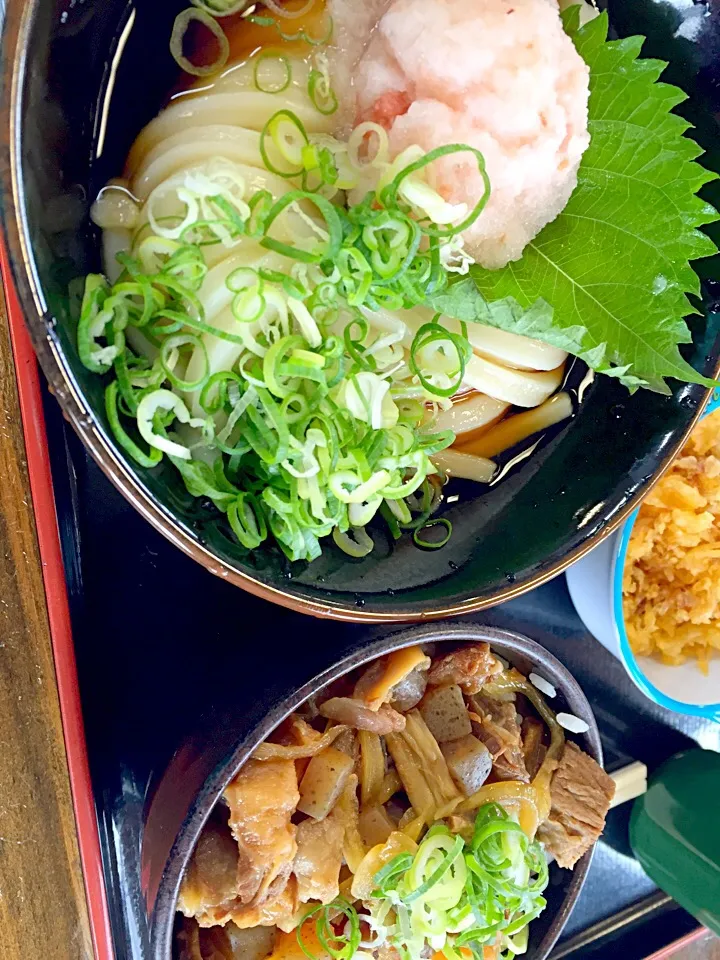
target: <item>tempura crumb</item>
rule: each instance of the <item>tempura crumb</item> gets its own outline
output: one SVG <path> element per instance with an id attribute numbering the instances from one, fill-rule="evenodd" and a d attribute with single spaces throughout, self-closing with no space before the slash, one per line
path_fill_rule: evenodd
<path id="1" fill-rule="evenodd" d="M 625 624 L 631 647 L 637 655 L 655 656 L 669 665 L 680 665 L 689 658 L 696 658 L 701 670 L 707 674 L 710 659 L 720 651 L 720 410 L 703 419 L 695 428 L 681 455 L 643 503 L 630 540 L 623 582 Z"/>

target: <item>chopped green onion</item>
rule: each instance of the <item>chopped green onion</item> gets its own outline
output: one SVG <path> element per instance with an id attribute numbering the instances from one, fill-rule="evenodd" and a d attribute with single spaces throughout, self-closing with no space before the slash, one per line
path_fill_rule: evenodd
<path id="1" fill-rule="evenodd" d="M 246 341 L 243 337 L 231 333 L 188 314 L 184 314 L 178 311 L 173 311 L 166 309 L 158 313 L 158 320 L 162 322 L 153 329 L 158 334 L 165 334 L 176 333 L 185 326 L 203 333 L 207 333 L 224 340 L 244 346 Z M 168 319 L 171 323 L 165 323 Z"/>
<path id="2" fill-rule="evenodd" d="M 348 155 L 351 164 L 358 169 L 378 166 L 388 160 L 389 146 L 387 131 L 380 125 L 371 121 L 366 121 L 355 127 L 350 136 L 348 143 Z M 375 151 L 371 158 L 364 160 L 360 160 L 360 150 L 367 146 L 366 138 L 370 134 L 374 134 L 377 142 Z"/>
<path id="3" fill-rule="evenodd" d="M 189 461 L 170 455 L 170 460 L 181 475 L 188 491 L 192 496 L 209 498 L 220 512 L 226 512 L 240 492 L 227 480 L 220 465 L 216 465 L 216 469 L 211 468 L 207 463 L 200 461 Z"/>
<path id="4" fill-rule="evenodd" d="M 431 826 L 414 854 L 399 854 L 378 871 L 374 879 L 376 886 L 366 903 L 371 927 L 385 929 L 385 944 L 406 958 L 425 955 L 429 950 L 442 952 L 448 960 L 461 960 L 460 948 L 469 947 L 474 957 L 482 957 L 484 944 L 502 944 L 512 951 L 512 937 L 521 934 L 518 946 L 522 946 L 522 931 L 547 905 L 542 893 L 547 883 L 547 867 L 542 871 L 537 862 L 543 858 L 540 846 L 530 840 L 499 804 L 486 804 L 478 810 L 473 838 L 474 847 L 459 835 L 453 836 L 444 822 Z M 505 849 L 508 843 L 513 844 L 510 859 Z M 538 869 L 543 874 L 533 878 Z"/>
<path id="5" fill-rule="evenodd" d="M 295 260 L 309 264 L 320 263 L 325 260 L 331 260 L 339 254 L 342 242 L 342 224 L 337 210 L 330 201 L 317 194 L 305 191 L 297 190 L 288 192 L 275 203 L 268 214 L 265 223 L 266 232 L 268 231 L 278 216 L 291 206 L 304 202 L 312 203 L 321 215 L 327 230 L 327 240 L 325 246 L 313 251 L 304 250 L 279 241 L 269 236 L 267 232 L 261 242 L 261 246 Z"/>
<path id="6" fill-rule="evenodd" d="M 194 76 L 207 76 L 216 72 L 222 68 L 227 61 L 229 53 L 229 44 L 226 34 L 209 13 L 203 8 L 197 9 L 190 7 L 178 14 L 175 19 L 170 42 L 170 51 L 178 65 L 186 72 Z M 186 32 L 193 21 L 200 23 L 213 35 L 218 47 L 218 54 L 212 63 L 204 65 L 193 64 L 184 54 L 184 40 Z"/>
<path id="7" fill-rule="evenodd" d="M 412 864 L 414 859 L 412 854 L 398 854 L 376 873 L 374 877 L 374 881 L 376 889 L 371 896 L 376 897 L 386 895 L 387 891 L 395 888 L 398 878 L 406 872 Z"/>
<path id="8" fill-rule="evenodd" d="M 448 283 L 439 238 L 457 233 L 469 219 L 445 232 L 445 220 L 427 221 L 425 206 L 442 217 L 453 209 L 425 183 L 422 168 L 444 156 L 469 150 L 481 170 L 482 155 L 459 144 L 426 154 L 414 147 L 389 164 L 386 133 L 373 124 L 361 125 L 346 144 L 322 133 L 310 138 L 300 118 L 290 110 L 275 111 L 260 133 L 260 151 L 267 171 L 303 184 L 276 197 L 266 189 L 252 189 L 242 168 L 218 157 L 150 197 L 147 223 L 134 233 L 132 252 L 118 255 L 123 274 L 113 286 L 97 274 L 88 276 L 77 329 L 79 357 L 91 371 L 115 377 L 105 392 L 108 422 L 120 446 L 149 469 L 167 453 L 192 496 L 208 497 L 227 518 L 228 529 L 242 546 L 252 551 L 270 535 L 289 559 L 311 561 L 321 553 L 321 540 L 332 533 L 338 546 L 354 557 L 372 551 L 372 536 L 365 529 L 379 511 L 395 540 L 410 529 L 418 546 L 435 549 L 448 541 L 450 522 L 432 518 L 442 498 L 430 458 L 453 442 L 451 431 L 433 432 L 424 407 L 429 398 L 452 396 L 461 383 L 471 352 L 465 327 L 453 334 L 434 319 L 419 328 L 407 351 L 407 327 L 384 313 L 418 306 Z M 494 828 L 480 843 L 467 911 L 514 887 L 496 874 L 500 864 L 527 856 L 535 893 L 543 889 L 543 868 L 509 830 Z M 417 894 L 399 911 L 397 923 L 416 937 L 441 928 L 448 881 L 446 872 L 423 889 L 442 864 L 434 861 Z M 289 58 L 261 53 L 253 64 L 255 86 L 265 94 L 286 89 L 291 80 Z M 331 113 L 338 107 L 324 57 L 318 53 L 308 79 L 308 95 L 321 113 Z M 359 186 L 361 168 L 374 168 L 382 186 L 347 208 L 341 192 Z M 239 250 L 222 292 L 214 295 L 215 263 L 227 255 L 218 245 Z M 124 425 L 130 420 L 151 447 L 146 454 Z M 162 196 L 179 201 L 180 215 L 166 216 Z M 221 16 L 232 0 L 200 0 Z M 277 269 L 276 256 L 255 253 L 251 242 L 286 259 L 288 267 Z M 425 531 L 441 524 L 446 535 L 442 542 Z M 378 141 L 361 162 L 367 135 Z M 484 930 L 501 921 L 484 914 Z M 170 430 L 174 419 L 183 424 L 176 437 Z M 496 832 L 505 847 L 494 847 Z"/>
<path id="9" fill-rule="evenodd" d="M 279 271 L 272 270 L 267 268 L 260 268 L 259 273 L 260 278 L 265 281 L 281 285 L 287 296 L 302 300 L 307 297 L 308 293 L 304 286 L 292 277 Z"/>
<path id="10" fill-rule="evenodd" d="M 292 110 L 283 109 L 278 111 L 269 118 L 261 131 L 259 146 L 261 156 L 266 168 L 271 172 L 281 177 L 288 178 L 301 175 L 304 169 L 302 162 L 302 150 L 309 142 L 308 135 L 302 122 Z M 269 137 L 276 149 L 287 163 L 291 164 L 290 169 L 281 170 L 278 166 L 272 163 L 267 153 L 267 141 Z"/>
<path id="11" fill-rule="evenodd" d="M 244 388 L 243 380 L 236 374 L 231 371 L 221 371 L 211 375 L 203 386 L 199 398 L 200 406 L 209 414 L 216 413 L 228 403 L 228 388 L 230 383 L 234 383 L 240 388 Z M 214 398 L 211 398 L 210 393 L 213 387 L 217 388 Z"/>
<path id="12" fill-rule="evenodd" d="M 147 455 L 131 438 L 124 429 L 120 421 L 117 404 L 118 385 L 116 380 L 108 385 L 105 392 L 105 409 L 112 432 L 118 442 L 135 461 L 145 468 L 152 468 L 158 464 L 162 458 L 162 451 L 152 446 Z"/>
<path id="13" fill-rule="evenodd" d="M 464 886 L 465 874 L 464 863 L 462 856 L 464 841 L 461 836 L 456 836 L 452 842 L 448 837 L 438 837 L 433 845 L 429 842 L 435 838 L 430 835 L 422 845 L 408 874 L 411 884 L 418 879 L 422 880 L 424 867 L 436 851 L 444 850 L 445 854 L 430 876 L 417 886 L 412 887 L 408 893 L 403 897 L 404 903 L 409 904 L 428 895 L 454 867 L 462 865 L 462 872 L 458 871 L 456 877 L 460 886 Z"/>
<path id="14" fill-rule="evenodd" d="M 288 336 L 274 344 L 267 352 L 263 360 L 263 375 L 264 381 L 271 393 L 280 399 L 284 399 L 293 393 L 295 389 L 292 379 L 293 374 L 289 373 L 285 365 L 288 355 L 296 348 L 305 342 L 302 336 Z"/>
<path id="15" fill-rule="evenodd" d="M 366 532 L 363 527 L 356 527 L 352 528 L 352 535 L 348 532 L 341 532 L 339 527 L 334 527 L 332 534 L 334 542 L 345 553 L 350 556 L 357 558 L 361 558 L 366 556 L 372 551 L 374 544 L 372 538 Z"/>
<path id="16" fill-rule="evenodd" d="M 303 940 L 302 931 L 305 921 L 317 915 L 315 926 L 317 939 L 325 953 L 335 960 L 351 960 L 358 948 L 361 940 L 360 923 L 357 912 L 352 904 L 343 898 L 339 897 L 327 905 L 321 904 L 309 910 L 297 928 L 297 941 L 303 952 L 311 960 L 319 960 L 307 947 Z M 343 932 L 337 932 L 332 924 L 339 914 L 347 919 Z"/>
<path id="17" fill-rule="evenodd" d="M 210 365 L 206 347 L 202 340 L 197 335 L 189 334 L 175 334 L 165 339 L 162 344 L 160 352 L 160 359 L 161 365 L 167 377 L 174 387 L 182 391 L 192 391 L 204 386 L 209 374 Z M 192 347 L 194 351 L 198 351 L 202 357 L 203 363 L 202 372 L 194 380 L 189 380 L 178 377 L 174 372 L 180 349 L 188 346 Z"/>
<path id="18" fill-rule="evenodd" d="M 245 224 L 246 232 L 247 236 L 256 239 L 262 236 L 267 215 L 272 207 L 273 201 L 272 196 L 268 190 L 263 189 L 257 192 L 249 201 L 248 205 L 250 210 L 250 214 Z"/>
<path id="19" fill-rule="evenodd" d="M 109 370 L 117 353 L 114 347 L 100 347 L 97 342 L 98 337 L 106 335 L 105 331 L 113 316 L 112 312 L 104 309 L 110 289 L 106 279 L 100 275 L 92 274 L 87 277 L 77 332 L 78 352 L 81 362 L 93 373 L 104 373 Z"/>
<path id="20" fill-rule="evenodd" d="M 266 93 L 275 94 L 282 92 L 287 89 L 291 82 L 292 74 L 290 63 L 287 56 L 263 52 L 256 59 L 253 73 L 255 86 L 262 92 Z M 267 64 L 272 63 L 279 63 L 282 67 L 284 72 L 282 78 L 277 82 L 268 84 L 266 83 L 261 83 L 260 70 L 263 63 Z"/>
<path id="21" fill-rule="evenodd" d="M 472 348 L 466 339 L 449 331 L 438 322 L 434 320 L 421 326 L 414 337 L 410 351 L 410 368 L 420 381 L 423 387 L 428 393 L 443 397 L 451 397 L 457 392 L 463 381 L 465 367 L 472 354 Z M 432 383 L 423 371 L 421 352 L 434 345 L 440 346 L 449 345 L 455 353 L 456 364 L 451 368 L 448 377 L 453 376 L 456 378 L 445 388 Z M 441 353 L 446 353 L 446 349 Z"/>
<path id="22" fill-rule="evenodd" d="M 256 548 L 267 538 L 267 526 L 265 518 L 257 501 L 250 494 L 242 493 L 227 506 L 228 520 L 233 531 L 242 545 L 251 550 Z"/>
<path id="23" fill-rule="evenodd" d="M 451 144 L 433 149 L 401 170 L 389 185 L 384 187 L 381 193 L 381 200 L 387 208 L 397 208 L 397 197 L 401 186 L 408 176 L 428 166 L 436 160 L 452 154 L 469 152 L 474 155 L 484 188 L 482 196 L 471 212 L 458 224 L 443 228 L 428 224 L 422 224 L 423 231 L 435 237 L 449 237 L 461 233 L 474 223 L 482 212 L 490 196 L 491 188 L 483 154 L 475 148 L 461 144 Z"/>
<path id="24" fill-rule="evenodd" d="M 452 530 L 452 524 L 447 518 L 438 518 L 424 523 L 423 527 L 414 531 L 413 536 L 413 540 L 416 545 L 428 549 L 438 549 L 446 545 L 451 538 Z M 439 540 L 430 540 L 421 536 L 422 532 L 429 529 L 438 526 L 443 526 L 446 531 L 445 535 Z"/>
<path id="25" fill-rule="evenodd" d="M 192 418 L 185 404 L 180 397 L 169 390 L 160 388 L 145 394 L 138 405 L 137 416 L 137 423 L 140 434 L 149 445 L 169 454 L 181 459 L 191 459 L 191 453 L 188 447 L 171 440 L 157 432 L 156 414 L 166 412 L 183 423 L 189 423 L 192 427 L 201 425 Z"/>
<path id="26" fill-rule="evenodd" d="M 328 76 L 324 73 L 316 69 L 312 69 L 309 74 L 308 85 L 308 93 L 311 100 L 318 111 L 324 115 L 331 115 L 337 111 L 338 107 L 338 101 L 335 93 L 330 85 Z"/>
<path id="27" fill-rule="evenodd" d="M 322 46 L 328 43 L 332 37 L 333 27 L 333 21 L 331 16 L 327 18 L 327 27 L 325 32 L 321 37 L 317 38 L 311 37 L 305 30 L 301 30 L 294 34 L 288 34 L 283 31 L 277 21 L 270 17 L 266 17 L 253 14 L 247 17 L 247 21 L 259 26 L 275 27 L 281 39 L 287 42 L 304 42 L 312 46 Z"/>
<path id="28" fill-rule="evenodd" d="M 336 262 L 342 278 L 343 292 L 350 306 L 360 306 L 365 300 L 373 280 L 372 268 L 360 250 L 354 247 L 343 247 L 338 254 Z"/>

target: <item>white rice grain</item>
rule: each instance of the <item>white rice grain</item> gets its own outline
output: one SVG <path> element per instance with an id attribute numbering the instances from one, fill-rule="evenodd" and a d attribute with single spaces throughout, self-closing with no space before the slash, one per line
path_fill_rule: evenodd
<path id="1" fill-rule="evenodd" d="M 542 677 L 533 672 L 530 673 L 528 678 L 533 685 L 548 698 L 554 698 L 556 695 L 556 688 L 550 683 Z"/>
<path id="2" fill-rule="evenodd" d="M 573 733 L 580 734 L 589 732 L 589 725 L 581 719 L 571 714 L 561 712 L 556 715 L 557 722 L 564 728 Z"/>

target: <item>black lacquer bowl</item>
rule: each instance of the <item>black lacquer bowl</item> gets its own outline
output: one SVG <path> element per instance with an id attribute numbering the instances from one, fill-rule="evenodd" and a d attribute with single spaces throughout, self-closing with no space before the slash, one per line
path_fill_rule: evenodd
<path id="1" fill-rule="evenodd" d="M 327 683 L 387 652 L 418 643 L 456 644 L 487 641 L 493 650 L 527 676 L 533 669 L 554 684 L 558 695 L 550 703 L 554 712 L 568 711 L 588 723 L 588 733 L 571 737 L 601 764 L 602 756 L 598 727 L 587 699 L 570 673 L 555 657 L 534 641 L 513 632 L 468 624 L 440 624 L 417 627 L 367 642 L 304 683 L 300 661 L 269 665 L 267 656 L 256 655 L 258 673 L 253 679 L 253 701 L 242 703 L 230 695 L 227 701 L 198 722 L 197 733 L 174 756 L 147 805 L 140 864 L 153 960 L 170 960 L 177 898 L 182 875 L 205 820 L 226 786 L 256 746 L 291 712 Z M 543 960 L 556 941 L 579 894 L 593 854 L 590 850 L 571 872 L 551 865 L 545 912 L 531 925 L 527 960 Z M 238 697 L 248 689 L 249 679 L 237 682 Z"/>
<path id="2" fill-rule="evenodd" d="M 170 540 L 212 571 L 258 595 L 308 613 L 351 620 L 384 621 L 430 618 L 478 609 L 514 595 L 553 576 L 619 524 L 680 446 L 707 394 L 700 388 L 682 386 L 669 398 L 642 392 L 633 396 L 604 377 L 588 392 L 579 414 L 568 426 L 548 437 L 499 484 L 480 493 L 471 484 L 457 484 L 458 497 L 443 509 L 454 528 L 450 542 L 439 551 L 422 551 L 407 537 L 395 544 L 381 536 L 376 550 L 363 560 L 350 559 L 330 544 L 319 561 L 290 565 L 276 547 L 266 546 L 250 555 L 231 537 L 225 519 L 188 494 L 174 468 L 164 465 L 148 471 L 129 461 L 111 437 L 104 412 L 102 381 L 80 365 L 74 340 L 80 276 L 99 267 L 99 242 L 87 216 L 90 201 L 109 177 L 118 175 L 135 134 L 158 110 L 177 76 L 167 44 L 173 17 L 187 0 L 7 0 L 0 107 L 2 217 L 14 277 L 37 353 L 51 387 L 91 454 L 130 502 Z M 720 9 L 698 2 L 677 14 L 670 4 L 645 0 L 618 0 L 610 5 L 611 23 L 618 34 L 641 33 L 649 37 L 644 52 L 671 61 L 666 77 L 684 87 L 691 98 L 682 108 L 696 127 L 695 135 L 708 150 L 703 162 L 720 170 L 716 116 L 720 115 Z M 720 316 L 716 311 L 718 262 L 705 261 L 704 314 L 691 320 L 695 341 L 687 356 L 697 369 L 712 375 L 720 353 Z"/>

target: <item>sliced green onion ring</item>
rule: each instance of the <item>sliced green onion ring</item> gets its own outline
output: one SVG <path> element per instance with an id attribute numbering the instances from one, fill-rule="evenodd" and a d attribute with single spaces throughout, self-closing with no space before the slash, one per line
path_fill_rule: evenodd
<path id="1" fill-rule="evenodd" d="M 374 542 L 363 527 L 353 527 L 347 532 L 342 532 L 339 527 L 335 526 L 332 532 L 333 539 L 336 545 L 345 553 L 350 556 L 357 558 L 361 558 L 370 554 L 374 547 Z"/>
<path id="2" fill-rule="evenodd" d="M 367 167 L 375 167 L 387 162 L 389 155 L 389 142 L 387 132 L 381 125 L 371 121 L 365 121 L 354 128 L 348 140 L 348 155 L 351 165 L 361 170 Z M 370 151 L 371 141 L 367 142 L 366 138 L 373 133 L 375 137 L 376 143 L 375 149 L 369 159 L 360 160 L 360 151 L 364 148 Z"/>
<path id="3" fill-rule="evenodd" d="M 205 383 L 209 375 L 210 365 L 206 346 L 199 336 L 192 334 L 177 334 L 170 336 L 163 341 L 160 351 L 160 362 L 165 373 L 175 388 L 182 391 L 191 391 L 201 388 Z M 180 348 L 192 346 L 193 351 L 199 351 L 203 359 L 202 373 L 193 380 L 188 380 L 178 377 L 173 370 Z"/>
<path id="4" fill-rule="evenodd" d="M 112 318 L 112 312 L 104 309 L 111 288 L 103 276 L 92 274 L 87 277 L 77 332 L 78 352 L 81 361 L 86 368 L 95 373 L 104 373 L 109 370 L 118 352 L 114 346 L 102 348 L 96 341 L 99 336 L 106 336 L 106 329 Z"/>
<path id="5" fill-rule="evenodd" d="M 252 323 L 258 320 L 265 312 L 267 307 L 267 301 L 264 295 L 264 282 L 257 271 L 250 268 L 238 268 L 229 275 L 226 280 L 226 287 L 235 294 L 231 306 L 232 313 L 236 320 L 242 323 Z"/>
<path id="6" fill-rule="evenodd" d="M 423 387 L 428 393 L 443 397 L 452 397 L 459 389 L 462 384 L 466 365 L 472 354 L 472 349 L 468 341 L 463 337 L 448 330 L 435 320 L 422 325 L 417 331 L 410 349 L 409 364 L 412 371 L 418 378 Z M 455 350 L 457 359 L 457 377 L 448 387 L 440 387 L 432 383 L 425 375 L 418 361 L 419 352 L 433 343 L 448 344 Z"/>
<path id="7" fill-rule="evenodd" d="M 251 494 L 242 493 L 229 504 L 227 510 L 228 520 L 233 531 L 242 545 L 251 550 L 257 548 L 267 537 L 267 524 L 261 508 L 258 502 Z"/>
<path id="8" fill-rule="evenodd" d="M 418 546 L 427 549 L 439 549 L 447 544 L 451 537 L 452 531 L 452 523 L 446 518 L 440 518 L 426 521 L 422 527 L 414 531 L 413 536 L 414 543 Z M 421 536 L 422 532 L 436 526 L 443 526 L 446 532 L 443 538 L 439 540 L 428 540 Z"/>
<path id="9" fill-rule="evenodd" d="M 256 239 L 263 235 L 265 220 L 273 204 L 273 198 L 268 190 L 262 189 L 254 194 L 248 201 L 248 205 L 250 210 L 250 214 L 245 224 L 245 228 L 247 236 Z"/>
<path id="10" fill-rule="evenodd" d="M 303 123 L 293 111 L 286 109 L 282 109 L 273 114 L 265 124 L 260 134 L 259 149 L 264 164 L 270 172 L 284 178 L 289 178 L 299 176 L 303 173 L 302 150 L 310 142 Z M 284 161 L 292 165 L 289 169 L 282 170 L 270 160 L 267 149 L 267 142 L 269 138 Z"/>
<path id="11" fill-rule="evenodd" d="M 395 208 L 398 204 L 398 191 L 403 180 L 410 175 L 428 166 L 439 158 L 457 153 L 469 152 L 476 158 L 478 169 L 483 182 L 484 192 L 477 204 L 461 223 L 444 228 L 425 223 L 421 225 L 424 232 L 435 237 L 445 237 L 457 235 L 472 225 L 482 212 L 490 196 L 491 188 L 490 181 L 486 170 L 484 155 L 478 150 L 468 145 L 458 144 L 451 144 L 433 149 L 419 159 L 402 169 L 390 183 L 382 189 L 380 199 L 387 208 Z"/>
<path id="12" fill-rule="evenodd" d="M 280 285 L 288 296 L 303 300 L 308 296 L 308 290 L 298 281 L 292 277 L 282 272 L 261 267 L 259 270 L 259 275 L 262 280 Z"/>
<path id="13" fill-rule="evenodd" d="M 444 856 L 428 878 L 412 889 L 402 898 L 407 905 L 427 896 L 433 889 L 456 865 L 458 866 L 457 881 L 459 886 L 464 886 L 465 878 L 465 869 L 462 857 L 464 842 L 463 838 L 458 835 L 452 840 L 448 837 L 436 837 L 434 846 L 430 842 L 434 837 L 426 837 L 426 841 L 421 846 L 408 874 L 411 885 L 417 879 L 422 878 L 424 868 L 429 861 L 433 853 L 439 850 L 444 851 Z M 460 873 L 460 863 L 463 867 Z"/>
<path id="14" fill-rule="evenodd" d="M 175 19 L 170 42 L 170 51 L 176 62 L 185 72 L 198 77 L 208 76 L 222 69 L 227 62 L 229 54 L 229 42 L 225 33 L 214 18 L 216 14 L 210 15 L 204 8 L 189 7 L 178 14 Z M 184 55 L 184 40 L 186 32 L 193 21 L 200 23 L 209 30 L 217 42 L 218 46 L 218 56 L 211 64 L 203 65 L 195 65 Z"/>
<path id="15" fill-rule="evenodd" d="M 228 388 L 231 382 L 236 384 L 238 388 L 244 388 L 244 384 L 241 378 L 235 373 L 231 371 L 220 371 L 211 375 L 202 388 L 199 398 L 199 405 L 209 414 L 214 414 L 224 407 L 228 402 Z M 213 387 L 217 388 L 214 397 L 210 396 Z"/>
<path id="16" fill-rule="evenodd" d="M 327 230 L 328 239 L 325 246 L 316 251 L 307 251 L 272 238 L 267 233 L 260 242 L 261 246 L 295 260 L 309 264 L 320 263 L 325 260 L 331 260 L 338 255 L 342 242 L 342 223 L 337 210 L 332 203 L 320 195 L 305 191 L 297 190 L 288 192 L 275 203 L 266 218 L 265 227 L 267 232 L 278 216 L 292 205 L 304 202 L 312 203 L 321 215 Z"/>
<path id="17" fill-rule="evenodd" d="M 253 77 L 256 88 L 263 93 L 276 94 L 285 91 L 290 85 L 292 78 L 292 70 L 290 62 L 286 56 L 265 51 L 256 58 L 254 68 Z M 260 73 L 263 63 L 267 64 L 272 63 L 277 63 L 281 65 L 284 71 L 279 81 L 275 83 L 261 83 Z"/>
<path id="18" fill-rule="evenodd" d="M 157 465 L 161 460 L 163 455 L 161 450 L 151 446 L 147 454 L 134 442 L 122 426 L 119 417 L 117 402 L 118 386 L 117 381 L 114 381 L 107 386 L 105 393 L 105 409 L 112 432 L 121 447 L 140 465 L 147 468 L 151 468 Z"/>
<path id="19" fill-rule="evenodd" d="M 325 33 L 320 37 L 311 37 L 305 30 L 301 30 L 294 34 L 286 34 L 281 28 L 279 23 L 271 17 L 266 17 L 253 14 L 246 18 L 248 21 L 260 26 L 275 27 L 280 37 L 287 42 L 304 42 L 313 47 L 322 46 L 329 42 L 332 36 L 333 30 L 333 19 L 329 15 L 327 18 L 327 27 Z"/>
<path id="20" fill-rule="evenodd" d="M 181 459 L 191 460 L 191 454 L 189 448 L 157 433 L 155 426 L 156 413 L 167 413 L 178 419 L 182 423 L 187 423 L 191 426 L 200 426 L 203 422 L 191 417 L 186 405 L 181 398 L 171 391 L 163 388 L 146 393 L 138 405 L 137 418 L 138 430 L 145 441 L 151 446 Z"/>
<path id="21" fill-rule="evenodd" d="M 412 864 L 414 858 L 411 853 L 397 855 L 378 871 L 373 878 L 377 889 L 372 894 L 373 897 L 384 896 L 389 889 L 394 889 L 397 884 L 396 878 L 405 873 Z"/>
<path id="22" fill-rule="evenodd" d="M 330 85 L 327 76 L 322 72 L 315 69 L 311 69 L 308 80 L 308 94 L 313 104 L 320 113 L 326 116 L 331 115 L 337 111 L 339 105 L 336 94 Z"/>

